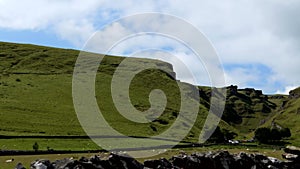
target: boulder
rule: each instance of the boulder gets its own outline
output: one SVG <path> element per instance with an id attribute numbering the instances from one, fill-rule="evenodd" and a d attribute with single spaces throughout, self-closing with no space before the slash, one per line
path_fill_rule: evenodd
<path id="1" fill-rule="evenodd" d="M 197 156 L 179 155 L 181 156 L 175 156 L 170 159 L 170 160 L 175 167 L 182 168 L 187 168 L 192 169 L 203 168 L 203 165 L 205 164 L 201 163 L 200 157 L 199 159 Z"/>
<path id="2" fill-rule="evenodd" d="M 30 169 L 53 169 L 54 167 L 49 160 L 41 159 L 39 159 L 31 163 L 30 167 L 32 168 Z"/>
<path id="3" fill-rule="evenodd" d="M 244 152 L 240 152 L 240 153 L 235 155 L 234 157 L 235 161 L 239 163 L 241 165 L 246 164 L 250 165 L 248 164 L 254 164 L 254 162 L 252 158 L 246 153 Z"/>
<path id="4" fill-rule="evenodd" d="M 69 169 L 104 169 L 101 167 L 97 167 L 93 164 L 90 162 L 84 162 L 76 160 L 74 161 L 72 161 L 68 163 L 64 166 L 64 168 Z M 61 169 L 59 168 L 54 168 L 57 169 Z"/>
<path id="5" fill-rule="evenodd" d="M 26 169 L 23 165 L 22 163 L 18 163 L 14 169 Z"/>
<path id="6" fill-rule="evenodd" d="M 288 147 L 284 148 L 284 152 L 287 153 L 294 154 L 299 156 L 300 154 L 300 148 L 293 146 L 286 146 Z"/>
<path id="7" fill-rule="evenodd" d="M 144 168 L 143 164 L 139 163 L 138 161 L 133 158 L 129 156 L 124 154 L 120 155 L 112 153 L 111 154 L 108 160 L 112 167 L 114 167 L 120 169 L 142 169 Z"/>
<path id="8" fill-rule="evenodd" d="M 167 160 L 168 159 L 162 158 L 158 160 L 148 160 L 144 161 L 144 166 L 148 168 L 161 168 L 168 169 L 172 169 L 173 167 L 172 163 Z"/>
<path id="9" fill-rule="evenodd" d="M 274 169 L 279 168 L 277 169 L 284 168 L 284 163 L 280 160 L 276 158 L 272 157 L 268 157 L 272 164 L 268 165 L 269 168 L 273 168 Z"/>
<path id="10" fill-rule="evenodd" d="M 299 155 L 291 154 L 289 153 L 286 153 L 282 154 L 282 156 L 283 158 L 288 160 L 291 161 L 298 161 L 299 159 Z"/>

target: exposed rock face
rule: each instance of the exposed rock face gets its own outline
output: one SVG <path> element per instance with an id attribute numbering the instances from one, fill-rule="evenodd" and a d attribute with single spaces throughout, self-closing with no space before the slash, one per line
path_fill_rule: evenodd
<path id="1" fill-rule="evenodd" d="M 231 85 L 231 86 L 226 87 L 227 91 L 229 91 L 229 95 L 236 95 L 238 90 L 238 87 L 236 86 Z"/>
<path id="2" fill-rule="evenodd" d="M 289 94 L 289 98 L 292 99 L 296 99 L 300 97 L 300 88 L 296 88 L 296 89 L 290 91 Z"/>
<path id="3" fill-rule="evenodd" d="M 289 160 L 289 165 L 291 169 L 299 169 L 300 167 L 300 148 L 293 146 L 288 146 L 284 149 L 285 153 L 281 156 L 284 158 L 288 160 Z"/>
<path id="4" fill-rule="evenodd" d="M 259 98 L 263 96 L 262 90 L 256 90 L 253 88 L 246 88 L 244 89 L 239 89 L 239 91 L 244 91 L 246 95 L 253 97 Z"/>
<path id="5" fill-rule="evenodd" d="M 146 160 L 143 164 L 128 156 L 123 156 L 112 154 L 106 159 L 101 159 L 97 156 L 95 156 L 88 158 L 83 157 L 78 160 L 68 159 L 58 160 L 52 163 L 48 160 L 37 160 L 31 163 L 31 169 L 198 169 L 202 168 L 207 169 L 300 169 L 299 161 L 283 162 L 277 159 L 272 157 L 268 157 L 260 154 L 248 154 L 242 152 L 238 154 L 231 154 L 227 151 L 217 151 L 219 152 L 195 153 L 190 155 L 184 154 L 174 156 L 168 160 L 163 158 L 156 160 Z M 288 149 L 287 151 L 292 150 Z"/>

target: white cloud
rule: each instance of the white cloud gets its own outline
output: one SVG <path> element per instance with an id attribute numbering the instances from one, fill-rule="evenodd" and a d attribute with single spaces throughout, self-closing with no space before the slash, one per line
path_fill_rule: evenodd
<path id="1" fill-rule="evenodd" d="M 272 70 L 272 74 L 264 75 L 266 83 L 256 87 L 264 88 L 268 92 L 275 92 L 277 86 L 274 83 L 279 83 L 285 86 L 293 84 L 300 84 L 300 80 L 298 77 L 300 70 L 297 66 L 300 62 L 299 52 L 300 34 L 297 28 L 300 26 L 299 19 L 296 19 L 299 14 L 300 3 L 296 1 L 292 1 L 288 3 L 280 1 L 275 2 L 271 1 L 260 3 L 260 1 L 241 1 L 237 2 L 225 1 L 217 3 L 211 1 L 206 3 L 200 2 L 185 6 L 184 11 L 193 11 L 185 13 L 181 7 L 181 13 L 192 23 L 197 25 L 211 40 L 215 46 L 224 64 L 263 64 Z M 233 83 L 237 83 L 243 86 L 249 86 L 254 77 L 260 78 L 259 72 L 252 72 L 248 70 L 246 74 L 241 70 L 237 69 L 230 72 L 227 71 L 227 80 L 228 84 Z M 176 0 L 173 6 L 183 6 L 182 2 Z M 274 84 L 270 85 L 272 81 Z"/>
<path id="2" fill-rule="evenodd" d="M 79 21 L 71 20 L 66 20 L 68 21 L 63 21 L 59 23 L 56 24 L 53 28 L 62 39 L 72 42 L 74 45 L 78 46 L 82 46 L 82 43 L 88 40 L 89 37 L 94 33 L 95 29 L 88 21 L 83 20 Z"/>
<path id="3" fill-rule="evenodd" d="M 212 42 L 215 46 L 221 59 L 224 64 L 262 64 L 271 69 L 272 73 L 268 75 L 264 75 L 268 86 L 253 86 L 263 88 L 269 92 L 275 92 L 277 86 L 271 83 L 278 84 L 282 86 L 290 86 L 296 84 L 300 85 L 300 81 L 299 77 L 300 71 L 299 67 L 300 59 L 299 55 L 300 51 L 300 21 L 298 17 L 300 14 L 300 2 L 296 0 L 285 1 L 275 0 L 269 0 L 262 2 L 258 0 L 252 1 L 235 1 L 231 0 L 225 1 L 189 1 L 189 2 L 177 0 L 155 1 L 146 1 L 127 0 L 126 2 L 118 0 L 114 1 L 109 1 L 89 0 L 85 1 L 75 0 L 61 1 L 57 0 L 51 1 L 42 0 L 40 1 L 26 0 L 22 1 L 12 0 L 0 0 L 1 11 L 0 12 L 0 28 L 20 30 L 48 30 L 53 31 L 61 38 L 69 41 L 78 47 L 81 47 L 93 32 L 116 18 L 143 12 L 161 12 L 174 15 L 185 19 L 202 31 Z M 245 86 L 249 85 L 249 81 L 256 80 L 260 73 L 237 69 L 226 72 L 227 84 L 238 83 Z M 104 46 L 107 39 L 116 38 L 118 34 L 129 33 L 122 29 L 121 25 L 115 25 L 115 35 L 110 34 L 105 36 L 102 43 Z M 151 25 L 149 21 L 145 26 L 160 26 L 158 25 Z M 178 27 L 182 25 L 176 25 L 174 31 Z M 154 43 L 163 44 L 157 41 Z"/>
<path id="4" fill-rule="evenodd" d="M 188 76 L 186 71 L 183 71 L 182 63 L 185 64 L 196 77 L 194 84 L 225 86 L 224 83 L 217 58 L 212 47 L 202 34 L 196 29 L 194 27 L 179 19 L 171 16 L 166 16 L 155 14 L 145 14 L 126 18 L 110 25 L 101 31 L 97 32 L 87 44 L 86 48 L 83 49 L 101 53 L 106 53 L 114 55 L 123 55 L 121 54 L 131 55 L 132 53 L 139 54 L 140 57 L 144 57 L 145 51 L 152 50 L 166 51 L 179 58 L 178 60 L 162 58 L 159 59 L 170 61 L 174 66 L 175 70 L 184 72 L 177 72 L 179 79 L 191 83 L 192 78 Z M 207 78 L 203 78 L 202 74 L 206 74 Z M 198 56 L 193 52 L 197 52 Z"/>
<path id="5" fill-rule="evenodd" d="M 163 50 L 156 48 L 158 49 L 151 49 L 143 51 L 140 51 L 130 56 L 133 57 L 140 57 L 154 59 L 158 59 L 169 63 L 173 65 L 173 68 L 176 73 L 176 78 L 182 80 L 180 81 L 185 82 L 193 84 L 200 84 L 208 86 L 212 86 L 210 77 L 206 69 L 204 64 L 198 59 L 194 59 L 196 56 L 193 54 L 188 52 L 188 53 L 181 51 L 167 51 Z"/>
<path id="6" fill-rule="evenodd" d="M 278 90 L 274 93 L 279 94 L 284 94 L 288 95 L 289 94 L 289 90 L 290 91 L 300 86 L 287 86 L 283 89 L 285 90 Z"/>
<path id="7" fill-rule="evenodd" d="M 94 25 L 95 19 L 98 14 L 100 17 L 102 13 L 97 13 L 97 11 L 103 2 L 95 0 L 82 1 L 78 0 L 72 0 L 62 1 L 56 0 L 52 1 L 44 0 L 39 1 L 31 0 L 17 1 L 19 0 L 2 0 L 0 3 L 1 8 L 0 15 L 0 28 L 6 29 L 19 30 L 42 30 L 53 31 L 59 36 L 64 39 L 69 41 L 78 47 L 81 47 L 88 38 L 97 29 Z"/>

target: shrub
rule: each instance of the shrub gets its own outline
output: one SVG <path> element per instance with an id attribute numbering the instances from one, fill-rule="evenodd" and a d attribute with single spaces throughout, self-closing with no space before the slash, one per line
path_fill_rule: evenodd
<path id="1" fill-rule="evenodd" d="M 280 129 L 281 135 L 284 139 L 285 138 L 291 137 L 291 132 L 289 128 L 283 128 L 281 131 Z"/>
<path id="2" fill-rule="evenodd" d="M 264 127 L 262 128 L 258 128 L 255 132 L 255 138 L 258 142 L 263 143 L 268 143 L 274 141 L 278 141 L 282 139 L 282 138 L 286 138 L 291 136 L 291 133 L 289 128 L 278 129 L 276 128 L 271 129 L 269 128 Z"/>
<path id="3" fill-rule="evenodd" d="M 269 128 L 264 127 L 262 128 L 258 128 L 255 132 L 255 139 L 260 142 L 263 143 L 267 143 L 270 138 L 271 133 Z"/>
<path id="4" fill-rule="evenodd" d="M 228 141 L 226 140 L 230 140 L 237 136 L 237 134 L 231 131 L 226 129 L 221 129 L 218 125 L 214 132 L 208 140 L 208 142 L 222 143 Z"/>
<path id="5" fill-rule="evenodd" d="M 33 148 L 35 152 L 37 152 L 39 148 L 39 146 L 37 142 L 36 141 L 33 145 Z"/>

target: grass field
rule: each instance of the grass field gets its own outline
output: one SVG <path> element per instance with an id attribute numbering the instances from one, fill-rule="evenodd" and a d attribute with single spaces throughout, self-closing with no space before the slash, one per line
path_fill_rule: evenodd
<path id="1" fill-rule="evenodd" d="M 46 139 L 36 138 L 26 139 L 22 138 L 8 139 L 1 139 L 1 135 L 8 136 L 85 136 L 86 134 L 79 122 L 75 112 L 72 97 L 72 74 L 79 51 L 38 46 L 0 42 L 0 150 L 32 150 L 33 142 L 38 142 L 42 151 L 49 147 L 56 150 L 89 150 L 102 149 L 89 139 Z M 199 105 L 199 110 L 191 131 L 185 136 L 184 141 L 191 142 L 197 142 L 209 109 L 211 87 L 198 87 L 201 99 L 196 101 L 189 89 L 196 87 L 184 83 L 180 83 L 188 94 L 181 96 L 176 80 L 165 72 L 158 70 L 148 69 L 139 73 L 133 79 L 129 88 L 130 101 L 137 110 L 144 111 L 150 109 L 149 94 L 153 89 L 159 89 L 163 91 L 167 99 L 166 107 L 158 119 L 148 123 L 138 123 L 128 120 L 119 113 L 114 104 L 111 94 L 111 81 L 115 71 L 124 58 L 113 56 L 106 56 L 102 61 L 97 73 L 95 84 L 97 104 L 109 125 L 122 134 L 129 136 L 156 136 L 170 128 L 178 117 L 181 97 L 190 102 Z M 292 137 L 288 142 L 300 146 L 299 108 L 300 100 L 296 98 L 290 99 L 286 96 L 270 97 L 255 90 L 250 90 L 239 89 L 231 94 L 228 87 L 225 112 L 219 127 L 238 133 L 238 139 L 248 139 L 253 137 L 253 131 L 260 126 L 271 126 L 272 121 L 283 127 L 289 127 L 292 132 Z M 147 65 L 154 65 L 162 67 L 169 72 L 173 71 L 171 65 L 157 60 L 131 58 L 128 66 L 121 67 L 122 72 L 134 72 L 137 68 Z M 185 128 L 178 128 L 174 134 L 181 135 L 185 132 Z M 183 119 L 179 122 L 183 126 L 188 125 L 190 121 Z M 121 77 L 120 88 L 127 80 Z M 118 97 L 123 98 L 127 93 L 120 92 Z M 103 128 L 99 135 L 105 133 L 107 129 Z M 163 140 L 162 144 L 169 144 L 170 141 Z M 110 142 L 118 143 L 118 140 L 111 139 Z M 153 116 L 160 113 L 153 112 Z M 257 151 L 271 151 L 262 149 Z"/>
<path id="2" fill-rule="evenodd" d="M 33 147 L 32 147 L 35 142 L 37 142 L 39 146 L 39 150 L 46 151 L 48 147 L 55 150 L 76 150 L 74 151 L 83 150 L 97 150 L 102 149 L 91 140 L 89 139 L 43 139 L 39 138 L 37 139 L 1 139 L 1 150 L 33 150 Z"/>

